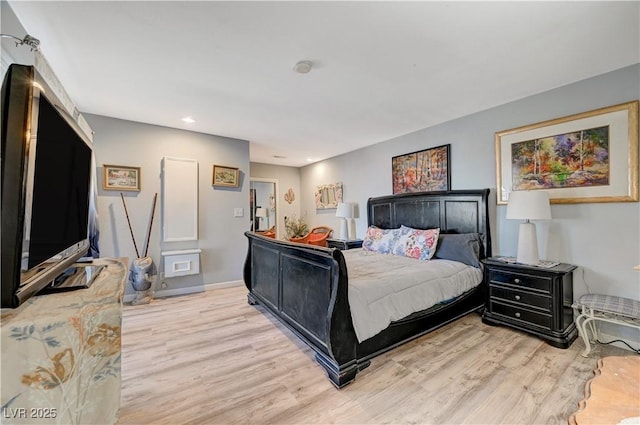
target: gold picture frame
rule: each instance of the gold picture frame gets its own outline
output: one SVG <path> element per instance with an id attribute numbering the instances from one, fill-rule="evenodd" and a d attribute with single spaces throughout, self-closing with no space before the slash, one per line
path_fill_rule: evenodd
<path id="1" fill-rule="evenodd" d="M 239 169 L 236 167 L 231 167 L 219 165 L 213 165 L 213 170 L 212 185 L 215 187 L 230 187 L 237 188 L 239 185 Z"/>
<path id="2" fill-rule="evenodd" d="M 102 187 L 105 190 L 132 191 L 141 191 L 141 168 L 137 167 L 116 165 L 111 165 L 103 164 Z"/>
<path id="3" fill-rule="evenodd" d="M 635 202 L 639 200 L 638 189 L 638 101 L 620 104 L 499 132 L 495 134 L 497 205 L 507 205 L 509 193 L 514 190 L 548 190 L 550 203 L 580 203 Z"/>

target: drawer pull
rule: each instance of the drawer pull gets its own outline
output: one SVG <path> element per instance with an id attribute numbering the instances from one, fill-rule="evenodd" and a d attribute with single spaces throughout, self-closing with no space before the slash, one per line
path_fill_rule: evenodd
<path id="1" fill-rule="evenodd" d="M 521 298 L 519 295 L 515 295 L 515 300 L 519 301 Z"/>
<path id="2" fill-rule="evenodd" d="M 521 282 L 519 278 L 515 278 L 514 281 L 514 283 L 518 284 L 522 283 Z"/>
<path id="3" fill-rule="evenodd" d="M 516 312 L 515 315 L 516 318 L 520 318 L 521 315 L 520 312 Z"/>

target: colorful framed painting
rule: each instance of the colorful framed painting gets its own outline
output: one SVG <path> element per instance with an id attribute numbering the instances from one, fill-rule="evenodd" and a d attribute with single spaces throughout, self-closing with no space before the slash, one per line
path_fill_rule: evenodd
<path id="1" fill-rule="evenodd" d="M 638 101 L 635 101 L 495 133 L 497 196 L 497 204 L 507 204 L 510 191 L 523 190 L 547 190 L 552 203 L 619 202 L 638 202 Z"/>
<path id="2" fill-rule="evenodd" d="M 239 169 L 235 167 L 230 167 L 218 165 L 213 165 L 213 178 L 212 185 L 222 187 L 230 187 L 237 188 L 239 185 Z"/>
<path id="3" fill-rule="evenodd" d="M 103 164 L 103 189 L 106 190 L 131 191 L 141 191 L 140 182 L 140 167 L 135 167 Z"/>
<path id="4" fill-rule="evenodd" d="M 409 192 L 440 191 L 451 190 L 450 144 L 440 146 L 393 157 L 392 160 L 392 174 L 393 194 L 407 193 Z"/>

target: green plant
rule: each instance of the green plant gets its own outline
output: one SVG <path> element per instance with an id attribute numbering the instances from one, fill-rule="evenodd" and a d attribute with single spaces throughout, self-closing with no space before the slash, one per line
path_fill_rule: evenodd
<path id="1" fill-rule="evenodd" d="M 294 217 L 285 217 L 285 227 L 286 233 L 288 238 L 298 238 L 306 235 L 309 231 L 308 225 L 301 219 L 297 219 Z"/>

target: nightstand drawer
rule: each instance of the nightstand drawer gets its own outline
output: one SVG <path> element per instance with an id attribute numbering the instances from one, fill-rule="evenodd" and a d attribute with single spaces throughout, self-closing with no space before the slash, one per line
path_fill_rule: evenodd
<path id="1" fill-rule="evenodd" d="M 531 324 L 537 325 L 546 329 L 550 329 L 552 324 L 552 316 L 549 314 L 540 313 L 521 308 L 496 302 L 491 302 L 490 308 L 492 312 L 510 319 L 514 319 Z"/>
<path id="2" fill-rule="evenodd" d="M 551 278 L 529 275 L 521 272 L 517 273 L 512 273 L 502 270 L 490 269 L 489 273 L 490 273 L 489 277 L 490 283 L 496 283 L 505 284 L 524 287 L 551 293 L 552 282 Z"/>
<path id="3" fill-rule="evenodd" d="M 529 292 L 519 290 L 505 287 L 490 285 L 490 295 L 492 299 L 497 299 L 524 304 L 545 310 L 550 312 L 552 308 L 552 298 L 549 296 L 533 294 Z"/>

